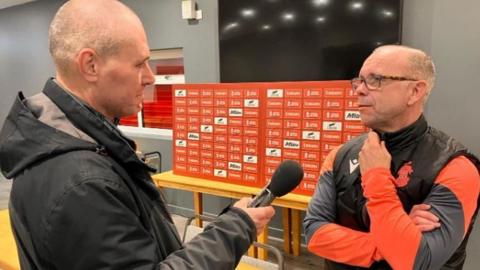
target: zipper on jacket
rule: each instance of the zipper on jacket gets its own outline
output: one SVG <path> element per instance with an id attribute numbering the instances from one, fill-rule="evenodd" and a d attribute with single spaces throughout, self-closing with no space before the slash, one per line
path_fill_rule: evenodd
<path id="1" fill-rule="evenodd" d="M 98 145 L 96 148 L 96 153 L 104 156 L 108 156 L 108 154 L 105 147 L 102 145 Z"/>

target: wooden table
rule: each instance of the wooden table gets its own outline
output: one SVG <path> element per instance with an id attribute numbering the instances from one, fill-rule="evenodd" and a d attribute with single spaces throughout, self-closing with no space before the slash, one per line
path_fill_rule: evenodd
<path id="1" fill-rule="evenodd" d="M 8 209 L 0 210 L 0 270 L 16 270 L 20 269 L 20 265 L 15 241 L 13 233 L 11 228 L 9 214 Z"/>
<path id="2" fill-rule="evenodd" d="M 172 171 L 169 171 L 158 174 L 152 176 L 155 183 L 158 187 L 163 187 L 189 191 L 193 192 L 194 200 L 194 206 L 195 214 L 202 214 L 203 210 L 202 195 L 204 193 L 224 197 L 233 198 L 252 197 L 260 192 L 261 188 L 250 187 L 236 184 L 232 184 L 221 182 L 186 176 L 174 175 Z M 272 205 L 278 206 L 282 207 L 282 217 L 284 244 L 284 249 L 286 253 L 296 256 L 300 256 L 301 218 L 300 212 L 305 210 L 311 197 L 309 196 L 294 194 L 288 194 L 282 197 L 277 198 L 273 201 Z M 252 248 L 248 253 L 252 256 L 258 255 L 259 258 L 266 259 L 266 252 L 259 249 L 257 255 Z M 268 236 L 267 227 L 257 239 L 259 242 L 266 243 Z M 197 225 L 201 227 L 201 221 L 197 219 Z"/>

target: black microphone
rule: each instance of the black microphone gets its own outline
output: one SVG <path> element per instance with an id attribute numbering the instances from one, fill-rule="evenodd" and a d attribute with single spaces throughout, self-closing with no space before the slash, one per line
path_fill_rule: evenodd
<path id="1" fill-rule="evenodd" d="M 277 167 L 273 175 L 269 184 L 249 203 L 247 207 L 251 208 L 267 206 L 271 204 L 276 197 L 280 197 L 288 193 L 294 189 L 300 183 L 303 178 L 304 174 L 303 170 L 301 166 L 298 162 L 291 160 L 285 160 Z"/>

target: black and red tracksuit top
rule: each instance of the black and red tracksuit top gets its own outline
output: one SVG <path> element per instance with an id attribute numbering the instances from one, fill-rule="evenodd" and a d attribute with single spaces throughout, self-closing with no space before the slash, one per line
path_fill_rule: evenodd
<path id="1" fill-rule="evenodd" d="M 332 151 L 325 160 L 316 190 L 310 202 L 304 222 L 304 226 L 309 250 L 314 253 L 325 258 L 327 269 L 461 269 L 465 260 L 467 240 L 478 210 L 480 183 L 479 169 L 480 163 L 464 146 L 442 132 L 429 126 L 422 115 L 414 124 L 397 132 L 380 134 L 392 156 L 391 169 L 374 168 L 361 175 L 358 160 L 358 154 L 362 147 L 366 136 L 361 136 Z M 413 205 L 424 203 L 431 205 L 431 211 L 440 219 L 441 227 L 429 232 L 422 233 L 412 221 L 408 215 Z"/>

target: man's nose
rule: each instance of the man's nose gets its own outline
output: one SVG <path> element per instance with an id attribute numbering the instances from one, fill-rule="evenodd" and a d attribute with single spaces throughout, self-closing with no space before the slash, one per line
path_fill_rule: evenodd
<path id="1" fill-rule="evenodd" d="M 146 85 L 151 85 L 155 82 L 155 78 L 153 73 L 151 69 L 149 64 L 147 62 L 145 65 L 146 68 L 145 69 L 143 83 Z"/>
<path id="2" fill-rule="evenodd" d="M 362 81 L 357 87 L 355 90 L 355 92 L 358 96 L 362 96 L 368 94 L 368 90 L 369 91 L 366 85 L 366 82 L 364 81 Z"/>

